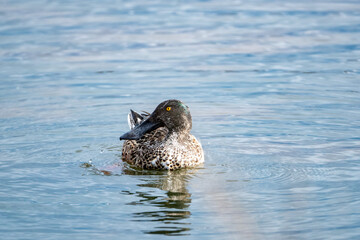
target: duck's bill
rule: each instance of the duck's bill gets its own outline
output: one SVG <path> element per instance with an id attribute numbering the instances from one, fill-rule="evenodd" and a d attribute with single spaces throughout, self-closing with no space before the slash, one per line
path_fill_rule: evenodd
<path id="1" fill-rule="evenodd" d="M 124 134 L 120 137 L 120 140 L 137 140 L 139 139 L 147 133 L 152 131 L 164 125 L 160 122 L 153 122 L 148 120 L 150 119 L 148 119 L 142 123 L 134 128 L 130 131 Z"/>

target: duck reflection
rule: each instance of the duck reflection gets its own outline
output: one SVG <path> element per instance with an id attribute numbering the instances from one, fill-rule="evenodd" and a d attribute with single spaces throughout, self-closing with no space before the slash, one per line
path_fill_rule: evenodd
<path id="1" fill-rule="evenodd" d="M 104 167 L 99 168 L 95 166 L 90 162 L 79 165 L 94 174 L 107 176 L 120 175 L 132 175 L 143 182 L 137 185 L 138 187 L 135 192 L 122 190 L 122 194 L 136 196 L 136 200 L 128 203 L 126 205 L 139 206 L 146 206 L 140 209 L 149 209 L 149 211 L 132 212 L 134 222 L 144 222 L 138 228 L 143 230 L 144 233 L 149 234 L 172 235 L 177 236 L 186 235 L 190 235 L 190 220 L 187 221 L 191 214 L 189 209 L 191 202 L 191 195 L 187 189 L 187 185 L 196 172 L 196 169 L 184 169 L 172 171 L 141 170 L 131 168 L 128 164 L 119 163 Z"/>
<path id="2" fill-rule="evenodd" d="M 140 179 L 145 182 L 137 185 L 140 187 L 140 191 L 133 193 L 127 191 L 123 191 L 124 194 L 135 194 L 138 198 L 138 200 L 129 203 L 129 205 L 145 205 L 156 208 L 152 211 L 145 211 L 133 213 L 133 221 L 140 222 L 151 222 L 156 224 L 149 225 L 154 229 L 144 230 L 145 233 L 150 234 L 177 235 L 188 235 L 190 230 L 190 222 L 186 222 L 186 219 L 190 217 L 191 213 L 189 209 L 191 202 L 191 195 L 187 189 L 187 184 L 196 170 L 182 170 L 163 172 L 165 171 L 138 171 L 130 169 L 125 170 L 125 174 L 134 175 L 141 175 Z M 163 195 L 156 195 L 156 191 L 141 191 L 144 187 L 160 189 L 167 192 Z"/>

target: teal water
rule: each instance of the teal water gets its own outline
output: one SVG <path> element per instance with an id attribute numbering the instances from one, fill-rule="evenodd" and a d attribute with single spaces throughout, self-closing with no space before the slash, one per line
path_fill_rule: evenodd
<path id="1" fill-rule="evenodd" d="M 267 1 L 263 0 L 253 1 L 68 1 L 33 0 L 29 1 L 0 1 L 0 8 L 0 239 L 158 239 L 169 235 L 181 239 L 360 239 L 360 5 L 358 1 Z M 198 169 L 170 172 L 138 171 L 121 162 L 121 143 L 118 139 L 128 128 L 126 119 L 129 109 L 151 111 L 162 101 L 171 98 L 181 99 L 189 106 L 193 116 L 193 134 L 199 138 L 205 151 L 205 165 Z"/>

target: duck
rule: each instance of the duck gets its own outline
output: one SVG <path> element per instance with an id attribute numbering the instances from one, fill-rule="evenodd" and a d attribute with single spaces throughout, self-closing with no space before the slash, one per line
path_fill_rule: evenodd
<path id="1" fill-rule="evenodd" d="M 152 113 L 144 112 L 140 114 L 132 110 L 128 115 L 128 121 L 130 130 L 120 137 L 120 141 L 125 140 L 122 149 L 122 160 L 137 168 L 159 170 L 173 170 L 185 168 L 190 168 L 198 166 L 204 163 L 204 153 L 200 142 L 189 132 L 192 128 L 192 118 L 190 112 L 189 107 L 179 100 L 172 99 L 161 102 Z"/>

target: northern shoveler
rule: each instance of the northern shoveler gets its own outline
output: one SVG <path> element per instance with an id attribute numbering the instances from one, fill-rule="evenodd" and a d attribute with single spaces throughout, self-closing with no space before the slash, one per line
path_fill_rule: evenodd
<path id="1" fill-rule="evenodd" d="M 120 140 L 126 140 L 123 145 L 122 154 L 122 160 L 141 168 L 146 169 L 162 169 L 173 170 L 181 168 L 194 167 L 204 162 L 204 154 L 200 143 L 190 132 L 192 125 L 192 118 L 188 106 L 178 100 L 168 100 L 159 104 L 152 114 L 149 113 L 139 114 L 131 110 L 128 116 L 129 125 L 131 130 L 120 137 Z"/>

